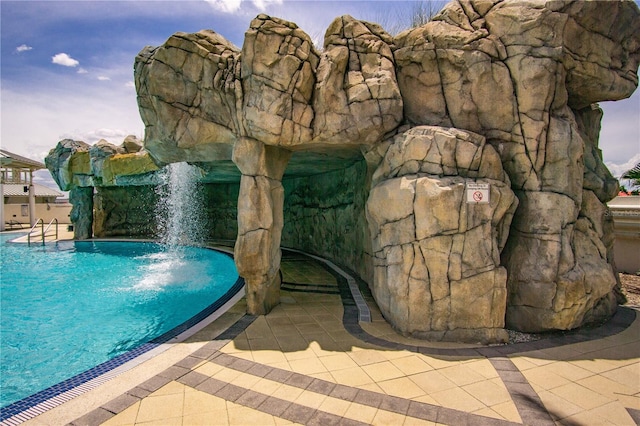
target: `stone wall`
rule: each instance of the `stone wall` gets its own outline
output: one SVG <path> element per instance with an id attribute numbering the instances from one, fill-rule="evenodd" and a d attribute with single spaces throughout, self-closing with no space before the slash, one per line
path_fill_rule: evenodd
<path id="1" fill-rule="evenodd" d="M 285 247 L 296 248 L 328 258 L 355 271 L 364 279 L 372 276 L 370 252 L 370 239 L 364 209 L 368 194 L 367 171 L 367 163 L 363 160 L 346 168 L 322 174 L 304 177 L 284 179 L 283 184 L 285 191 L 284 212 L 285 218 L 281 244 Z"/>
<path id="2" fill-rule="evenodd" d="M 210 183 L 198 185 L 198 190 L 202 192 L 202 198 L 204 201 L 204 222 L 208 226 L 206 237 L 211 239 L 236 240 L 238 227 L 237 220 L 237 207 L 239 188 L 239 183 Z"/>
<path id="3" fill-rule="evenodd" d="M 93 235 L 98 238 L 117 236 L 156 237 L 157 222 L 156 217 L 156 207 L 158 200 L 158 195 L 154 186 L 129 186 L 119 187 L 97 187 L 94 197 L 94 223 Z"/>

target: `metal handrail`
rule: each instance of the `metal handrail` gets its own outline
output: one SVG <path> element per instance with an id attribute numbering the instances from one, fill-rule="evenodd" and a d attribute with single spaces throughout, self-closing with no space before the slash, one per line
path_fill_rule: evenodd
<path id="1" fill-rule="evenodd" d="M 55 239 L 57 240 L 59 235 L 58 230 L 58 219 L 56 218 L 52 219 L 49 223 L 45 229 L 44 225 L 44 221 L 42 218 L 38 218 L 36 222 L 30 230 L 27 236 L 27 242 L 29 247 L 31 242 L 31 237 L 39 223 L 41 226 L 41 234 L 42 244 L 44 247 L 46 238 L 46 234 L 49 230 L 52 224 L 55 222 Z"/>
<path id="2" fill-rule="evenodd" d="M 37 226 L 41 223 L 42 231 L 43 233 L 44 231 L 44 221 L 42 218 L 38 218 L 37 220 L 30 230 L 27 236 L 27 240 L 29 247 L 30 245 L 31 235 L 34 231 Z"/>

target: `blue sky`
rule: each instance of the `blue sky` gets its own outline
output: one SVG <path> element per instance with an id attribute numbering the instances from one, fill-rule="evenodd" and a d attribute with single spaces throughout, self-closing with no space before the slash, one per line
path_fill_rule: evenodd
<path id="1" fill-rule="evenodd" d="M 136 54 L 146 45 L 159 46 L 173 33 L 213 29 L 240 47 L 250 21 L 260 12 L 294 21 L 319 44 L 329 23 L 337 16 L 349 14 L 356 18 L 377 22 L 392 33 L 407 24 L 413 2 L 407 1 L 294 1 L 272 0 L 150 1 L 10 1 L 0 0 L 1 145 L 3 149 L 41 161 L 60 139 L 69 138 L 93 143 L 102 138 L 119 145 L 127 134 L 143 137 L 144 127 L 138 113 L 135 90 L 133 86 L 133 62 Z M 601 103 L 605 113 L 600 143 L 605 162 L 616 176 L 640 162 L 640 90 L 631 98 L 625 101 Z M 40 173 L 37 179 L 50 182 L 47 175 Z"/>

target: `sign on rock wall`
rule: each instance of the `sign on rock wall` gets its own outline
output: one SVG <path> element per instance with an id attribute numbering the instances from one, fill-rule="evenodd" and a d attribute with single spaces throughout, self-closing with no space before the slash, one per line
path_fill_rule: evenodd
<path id="1" fill-rule="evenodd" d="M 466 202 L 471 204 L 486 203 L 490 203 L 490 184 L 468 183 L 466 185 Z"/>

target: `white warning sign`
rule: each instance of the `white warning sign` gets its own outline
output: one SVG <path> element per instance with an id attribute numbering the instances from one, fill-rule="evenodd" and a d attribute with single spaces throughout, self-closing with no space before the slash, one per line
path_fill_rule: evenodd
<path id="1" fill-rule="evenodd" d="M 471 203 L 475 204 L 480 203 L 489 203 L 490 197 L 490 184 L 470 183 L 466 184 L 466 197 L 467 203 Z"/>

